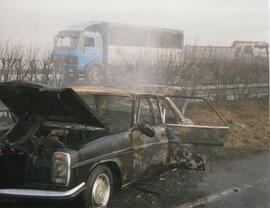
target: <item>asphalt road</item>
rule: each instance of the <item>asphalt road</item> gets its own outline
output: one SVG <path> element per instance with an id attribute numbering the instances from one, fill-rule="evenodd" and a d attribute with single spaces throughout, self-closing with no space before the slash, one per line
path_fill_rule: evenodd
<path id="1" fill-rule="evenodd" d="M 259 153 L 261 154 L 243 155 L 237 159 L 229 158 L 225 160 L 217 160 L 212 162 L 206 171 L 194 171 L 178 169 L 174 169 L 157 176 L 145 179 L 131 186 L 124 189 L 115 195 L 112 204 L 112 208 L 136 208 L 140 207 L 159 208 L 189 208 L 193 207 L 222 208 L 242 208 L 270 208 L 270 153 Z M 75 208 L 79 207 L 77 200 L 65 203 L 26 202 L 22 203 L 14 202 L 10 204 L 3 204 L 0 207 L 25 208 L 39 208 L 48 207 L 52 208 L 56 207 Z"/>

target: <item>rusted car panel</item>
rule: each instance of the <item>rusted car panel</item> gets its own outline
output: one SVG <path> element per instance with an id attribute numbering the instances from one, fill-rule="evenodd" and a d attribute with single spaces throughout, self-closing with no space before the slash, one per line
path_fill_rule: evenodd
<path id="1" fill-rule="evenodd" d="M 78 87 L 62 89 L 54 89 L 41 85 L 22 82 L 0 84 L 0 98 L 17 118 L 13 127 L 2 132 L 0 140 L 0 197 L 30 197 L 59 199 L 76 197 L 80 193 L 85 195 L 94 190 L 95 184 L 89 188 L 93 174 L 103 170 L 104 183 L 101 187 L 106 187 L 106 179 L 111 180 L 114 188 L 126 185 L 146 174 L 151 174 L 172 164 L 181 163 L 192 169 L 205 169 L 205 160 L 201 155 L 194 151 L 194 145 L 223 145 L 225 133 L 227 130 L 227 126 L 204 126 L 194 125 L 181 111 L 169 96 L 140 93 L 84 87 Z M 169 106 L 172 112 L 174 122 L 170 123 L 166 121 L 165 105 Z M 62 175 L 58 173 L 60 167 L 64 168 Z M 96 203 L 104 203 L 98 197 Z M 97 177 L 99 184 L 101 179 Z M 95 207 L 91 205 L 86 207 Z M 35 192 L 31 192 L 34 188 Z"/>
<path id="2" fill-rule="evenodd" d="M 219 146 L 223 146 L 224 144 L 224 140 L 228 129 L 225 127 L 216 127 L 208 126 L 188 125 L 181 125 L 167 124 L 168 129 L 169 129 L 174 133 L 172 133 L 176 139 L 177 140 L 181 143 L 196 144 L 202 144 Z"/>

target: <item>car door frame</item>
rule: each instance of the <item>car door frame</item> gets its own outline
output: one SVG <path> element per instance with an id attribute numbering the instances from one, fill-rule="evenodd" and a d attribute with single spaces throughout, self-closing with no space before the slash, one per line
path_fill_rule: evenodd
<path id="1" fill-rule="evenodd" d="M 223 146 L 224 144 L 224 140 L 229 128 L 226 123 L 223 117 L 208 100 L 202 97 L 194 96 L 190 96 L 170 95 L 166 95 L 164 97 L 166 103 L 170 106 L 173 113 L 178 117 L 177 119 L 182 122 L 175 124 L 166 124 L 165 122 L 164 107 L 162 110 L 163 115 L 162 116 L 163 120 L 162 120 L 164 125 L 168 127 L 172 127 L 187 128 L 191 129 L 191 131 L 186 131 L 187 134 L 179 138 L 179 142 L 189 144 L 201 144 L 217 146 Z M 225 126 L 216 125 L 218 126 L 212 125 L 214 126 L 206 125 L 185 124 L 184 119 L 185 121 L 185 117 L 184 115 L 179 108 L 175 105 L 173 101 L 169 102 L 171 101 L 167 98 L 173 98 L 192 99 L 196 99 L 201 100 L 207 103 L 216 114 Z M 202 131 L 207 133 L 200 135 L 211 135 L 211 133 L 216 135 L 218 134 L 219 135 L 216 142 L 211 142 L 209 139 L 208 141 L 200 139 L 194 137 L 198 136 L 198 130 Z"/>
<path id="2" fill-rule="evenodd" d="M 133 172 L 135 178 L 147 174 L 151 174 L 161 168 L 167 165 L 169 161 L 169 143 L 168 139 L 166 135 L 166 131 L 165 127 L 162 123 L 161 116 L 161 109 L 158 101 L 156 96 L 147 94 L 141 94 L 136 96 L 134 103 L 135 107 L 134 108 L 134 122 L 133 120 L 134 125 L 132 135 L 132 141 L 134 154 L 133 163 Z M 155 135 L 152 138 L 142 134 L 138 129 L 139 120 L 141 103 L 141 99 L 146 99 L 147 104 L 152 115 L 154 125 L 152 126 L 155 131 Z M 157 112 L 153 107 L 153 105 L 150 98 L 156 99 L 158 107 Z M 160 122 L 156 114 L 156 113 L 159 113 Z"/>

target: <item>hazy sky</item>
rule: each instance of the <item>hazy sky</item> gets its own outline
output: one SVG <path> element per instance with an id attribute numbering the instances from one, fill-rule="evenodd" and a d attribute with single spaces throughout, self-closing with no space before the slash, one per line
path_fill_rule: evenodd
<path id="1" fill-rule="evenodd" d="M 0 0 L 0 42 L 8 41 L 13 42 L 19 42 L 23 44 L 37 44 L 48 47 L 52 47 L 53 37 L 58 31 L 66 28 L 74 23 L 83 22 L 91 20 L 99 20 L 161 27 L 170 28 L 183 29 L 185 33 L 185 43 L 207 45 L 230 45 L 233 40 L 249 40 L 268 41 L 268 20 L 269 6 L 267 0 Z"/>

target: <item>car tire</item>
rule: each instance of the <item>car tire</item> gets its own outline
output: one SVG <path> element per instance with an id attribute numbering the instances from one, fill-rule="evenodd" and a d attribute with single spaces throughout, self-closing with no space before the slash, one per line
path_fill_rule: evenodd
<path id="1" fill-rule="evenodd" d="M 106 75 L 105 70 L 101 67 L 97 66 L 93 65 L 95 66 L 91 66 L 87 67 L 86 73 L 85 77 L 86 75 L 86 80 L 87 84 L 92 85 L 97 85 L 104 84 L 105 78 L 106 80 Z"/>
<path id="2" fill-rule="evenodd" d="M 92 171 L 86 183 L 86 188 L 82 196 L 84 208 L 109 208 L 111 199 L 113 194 L 113 176 L 111 171 L 109 167 L 105 165 L 99 165 Z"/>

